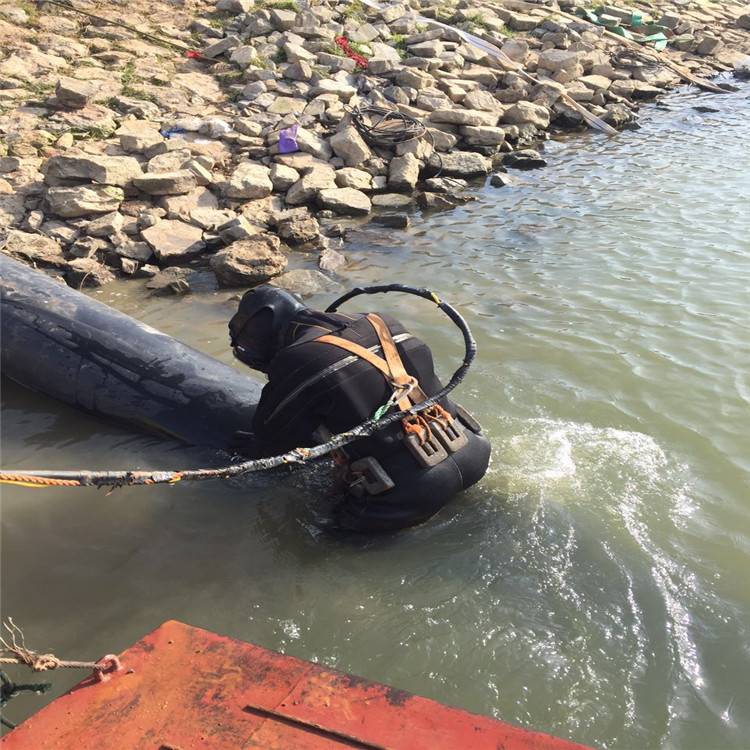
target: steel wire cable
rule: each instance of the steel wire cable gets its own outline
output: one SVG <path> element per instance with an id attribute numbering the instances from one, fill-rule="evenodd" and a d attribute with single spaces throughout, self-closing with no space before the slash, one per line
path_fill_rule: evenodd
<path id="1" fill-rule="evenodd" d="M 352 120 L 353 124 L 365 141 L 371 145 L 389 147 L 420 138 L 428 133 L 426 126 L 416 118 L 396 110 L 374 105 L 349 107 L 345 108 Z"/>

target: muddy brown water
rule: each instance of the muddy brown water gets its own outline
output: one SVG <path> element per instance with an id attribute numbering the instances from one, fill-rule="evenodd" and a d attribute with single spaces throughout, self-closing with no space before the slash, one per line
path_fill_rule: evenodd
<path id="1" fill-rule="evenodd" d="M 432 523 L 415 531 L 359 542 L 320 536 L 312 522 L 315 500 L 327 483 L 324 468 L 225 482 L 118 490 L 110 496 L 92 489 L 31 490 L 2 488 L 2 612 L 24 627 L 28 645 L 70 659 L 91 659 L 122 650 L 167 619 L 175 619 L 325 664 L 464 708 L 603 748 L 747 748 L 750 735 L 748 551 L 750 547 L 749 435 L 750 369 L 750 89 L 728 97 L 684 91 L 643 113 L 643 129 L 609 139 L 594 133 L 547 145 L 548 169 L 518 174 L 513 188 L 475 187 L 476 201 L 451 213 L 413 217 L 412 226 L 373 245 L 352 243 L 346 286 L 395 281 L 430 287 L 460 308 L 478 337 L 479 357 L 456 397 L 481 420 L 495 445 L 491 470 L 481 485 L 458 498 Z M 112 468 L 210 466 L 219 457 L 100 423 L 6 382 L 3 386 L 2 461 L 3 468 Z M 206 277 L 198 277 L 194 293 L 186 298 L 145 298 L 136 283 L 114 283 L 95 295 L 103 300 L 229 363 L 225 326 L 235 304 Z M 400 315 L 433 346 L 443 376 L 451 372 L 461 351 L 459 333 L 425 301 L 389 296 L 374 306 Z M 9 718 L 20 721 L 83 675 L 55 674 L 52 695 L 18 697 L 6 708 Z"/>

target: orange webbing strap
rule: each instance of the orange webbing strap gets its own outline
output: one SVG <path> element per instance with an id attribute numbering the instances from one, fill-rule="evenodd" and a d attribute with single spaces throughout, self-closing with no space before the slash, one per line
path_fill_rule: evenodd
<path id="1" fill-rule="evenodd" d="M 404 366 L 391 333 L 387 326 L 381 318 L 373 313 L 366 315 L 375 330 L 382 347 L 385 358 L 391 371 L 393 380 L 397 383 L 407 383 L 411 378 Z M 409 399 L 412 405 L 428 399 L 417 383 L 411 391 Z"/>
<path id="2" fill-rule="evenodd" d="M 363 359 L 376 368 L 384 375 L 388 383 L 395 388 L 393 398 L 398 395 L 398 390 L 401 388 L 406 389 L 411 383 L 397 383 L 393 378 L 387 362 L 382 358 L 356 343 L 333 335 L 326 334 L 313 339 L 317 341 L 331 344 L 350 352 Z M 411 401 L 404 395 L 403 397 L 393 402 L 398 405 L 399 409 L 404 410 L 411 406 Z M 416 383 L 416 379 L 410 378 L 410 381 Z"/>
<path id="3" fill-rule="evenodd" d="M 366 317 L 375 330 L 379 340 L 393 380 L 397 382 L 406 382 L 410 376 L 408 374 L 398 353 L 396 345 L 388 328 L 382 319 L 374 313 L 370 313 Z"/>
<path id="4" fill-rule="evenodd" d="M 390 381 L 391 377 L 391 372 L 386 361 L 360 345 L 345 339 L 335 336 L 329 334 L 325 334 L 314 339 L 314 341 L 332 344 L 362 358 L 382 372 Z"/>
<path id="5" fill-rule="evenodd" d="M 368 314 L 367 318 L 375 330 L 385 355 L 385 359 L 354 342 L 333 335 L 327 334 L 317 337 L 314 341 L 328 343 L 343 349 L 360 357 L 379 370 L 386 378 L 391 386 L 404 389 L 409 388 L 408 393 L 414 393 L 411 399 L 407 394 L 395 402 L 402 411 L 427 398 L 413 377 L 408 374 L 402 362 L 394 341 L 385 323 L 376 314 Z"/>

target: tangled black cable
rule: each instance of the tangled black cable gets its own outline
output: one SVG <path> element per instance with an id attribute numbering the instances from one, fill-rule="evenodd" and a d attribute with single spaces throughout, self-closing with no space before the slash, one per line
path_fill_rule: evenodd
<path id="1" fill-rule="evenodd" d="M 436 148 L 433 135 L 421 121 L 416 118 L 396 110 L 374 105 L 345 107 L 354 126 L 366 142 L 371 146 L 388 148 L 427 136 L 434 153 L 440 163 L 436 176 L 441 175 L 443 168 L 442 158 Z"/>
<path id="2" fill-rule="evenodd" d="M 363 106 L 346 107 L 355 127 L 366 142 L 373 146 L 388 147 L 420 138 L 428 133 L 426 126 L 417 119 L 399 111 L 373 105 Z"/>

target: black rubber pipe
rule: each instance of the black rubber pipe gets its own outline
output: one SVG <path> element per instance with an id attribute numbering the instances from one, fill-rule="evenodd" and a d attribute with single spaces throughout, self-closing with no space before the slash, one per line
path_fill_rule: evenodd
<path id="1" fill-rule="evenodd" d="M 191 444 L 226 449 L 231 436 L 235 430 L 251 430 L 253 414 L 263 386 L 260 382 L 179 341 L 0 253 L 0 365 L 3 374 L 24 386 L 96 416 Z"/>

